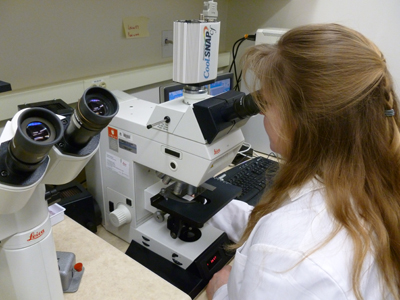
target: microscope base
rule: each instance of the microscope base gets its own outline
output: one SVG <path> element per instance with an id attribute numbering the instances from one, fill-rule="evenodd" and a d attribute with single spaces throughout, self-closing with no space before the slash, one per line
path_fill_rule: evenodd
<path id="1" fill-rule="evenodd" d="M 48 216 L 43 223 L 36 227 L 28 231 L 17 234 L 3 241 L 0 247 L 0 283 L 1 299 L 18 300 L 38 299 L 43 300 L 60 300 L 64 299 L 57 259 L 51 224 Z"/>
<path id="2" fill-rule="evenodd" d="M 233 253 L 229 253 L 224 250 L 224 246 L 231 243 L 226 234 L 224 233 L 212 244 L 185 270 L 168 260 L 162 257 L 132 240 L 126 254 L 147 268 L 172 284 L 187 294 L 193 299 L 205 288 L 212 276 L 231 260 L 233 257 Z"/>

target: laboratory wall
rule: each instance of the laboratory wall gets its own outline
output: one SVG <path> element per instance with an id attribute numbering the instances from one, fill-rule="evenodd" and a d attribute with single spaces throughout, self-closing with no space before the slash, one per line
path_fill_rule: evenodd
<path id="1" fill-rule="evenodd" d="M 11 83 L 13 91 L 17 91 L 64 82 L 148 66 L 161 64 L 172 61 L 172 57 L 162 58 L 162 30 L 172 30 L 174 20 L 181 19 L 198 19 L 203 9 L 203 0 L 148 0 L 144 1 L 136 0 L 80 0 L 58 1 L 49 0 L 29 1 L 1 0 L 0 5 L 0 80 Z M 136 38 L 126 38 L 123 27 L 123 20 L 127 17 L 148 17 L 148 23 L 147 29 L 150 35 Z M 221 20 L 221 35 L 220 48 L 223 52 L 226 47 L 225 40 L 227 25 L 227 12 L 228 0 L 218 0 L 219 19 Z"/>
<path id="2" fill-rule="evenodd" d="M 396 92 L 400 95 L 400 36 L 399 32 L 400 24 L 400 1 L 396 0 L 315 0 L 263 0 L 245 1 L 235 0 L 229 2 L 228 11 L 229 21 L 228 19 L 229 28 L 227 32 L 227 44 L 233 44 L 233 42 L 247 33 L 249 34 L 254 33 L 257 29 L 269 27 L 290 28 L 310 23 L 322 23 L 333 22 L 348 26 L 359 31 L 376 43 L 383 53 L 388 63 L 389 69 L 394 77 Z M 252 44 L 248 41 L 244 44 L 244 48 Z"/>
<path id="3" fill-rule="evenodd" d="M 3 0 L 0 4 L 0 79 L 11 83 L 14 91 L 90 77 L 170 62 L 172 57 L 162 58 L 161 35 L 163 30 L 172 30 L 173 21 L 179 19 L 196 19 L 202 9 L 202 0 L 117 0 L 83 1 L 79 0 L 61 1 L 44 0 L 40 1 L 25 1 Z M 308 23 L 335 22 L 349 26 L 365 34 L 377 44 L 385 55 L 396 81 L 400 81 L 400 58 L 397 54 L 400 47 L 400 36 L 397 31 L 400 26 L 400 0 L 259 0 L 248 1 L 236 0 L 217 0 L 221 27 L 220 52 L 229 51 L 234 42 L 245 34 L 253 34 L 258 28 L 273 27 L 289 28 Z M 124 17 L 141 17 L 149 17 L 148 28 L 149 36 L 129 39 L 125 37 L 122 21 Z M 243 44 L 243 48 L 253 43 L 248 41 Z"/>
<path id="4" fill-rule="evenodd" d="M 59 97 L 70 103 L 76 101 L 88 83 L 83 81 L 111 74 L 119 74 L 133 70 L 138 70 L 132 83 L 129 76 L 117 76 L 108 79 L 112 82 L 106 87 L 112 89 L 129 89 L 149 84 L 141 78 L 152 77 L 154 84 L 158 82 L 155 74 L 173 74 L 170 70 L 171 57 L 162 57 L 162 30 L 172 30 L 174 19 L 197 19 L 203 8 L 203 0 L 110 0 L 29 1 L 1 0 L 0 5 L 0 79 L 11 83 L 13 91 L 0 94 L 0 121 L 8 118 L 15 113 L 17 104 L 46 100 Z M 397 31 L 400 26 L 400 0 L 255 0 L 251 1 L 235 0 L 217 0 L 221 26 L 220 52 L 226 53 L 231 50 L 233 43 L 245 34 L 254 34 L 257 29 L 269 27 L 290 28 L 309 23 L 334 22 L 346 25 L 358 30 L 373 40 L 381 49 L 385 56 L 395 80 L 397 93 L 400 93 L 400 59 L 398 54 L 400 47 L 400 36 Z M 148 36 L 133 38 L 126 38 L 123 26 L 124 17 L 148 17 Z M 242 44 L 241 51 L 255 42 L 247 41 Z M 164 75 L 158 81 L 171 79 Z M 122 85 L 120 77 L 126 81 Z"/>

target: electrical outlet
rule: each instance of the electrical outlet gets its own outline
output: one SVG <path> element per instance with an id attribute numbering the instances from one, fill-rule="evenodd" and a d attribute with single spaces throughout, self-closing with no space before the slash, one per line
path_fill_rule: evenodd
<path id="1" fill-rule="evenodd" d="M 107 82 L 109 78 L 110 77 L 103 77 L 99 78 L 86 80 L 84 82 L 84 88 L 86 89 L 90 87 L 99 86 L 97 87 L 107 88 Z"/>
<path id="2" fill-rule="evenodd" d="M 162 47 L 162 56 L 163 58 L 172 57 L 173 53 L 173 31 L 171 30 L 165 30 L 167 31 L 162 31 L 162 39 L 161 43 Z"/>

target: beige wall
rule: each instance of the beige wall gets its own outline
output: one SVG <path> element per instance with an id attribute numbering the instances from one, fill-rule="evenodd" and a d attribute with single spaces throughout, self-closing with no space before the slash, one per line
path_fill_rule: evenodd
<path id="1" fill-rule="evenodd" d="M 199 15 L 203 8 L 203 2 L 199 0 L 73 0 L 51 0 L 31 1 L 1 0 L 0 5 L 0 80 L 10 82 L 14 91 L 62 82 L 128 70 L 145 66 L 160 64 L 172 61 L 172 58 L 162 58 L 161 45 L 161 34 L 163 30 L 172 30 L 174 20 L 181 19 L 198 19 Z M 131 16 L 145 16 L 150 19 L 148 26 L 150 36 L 136 39 L 126 39 L 123 32 L 122 19 Z M 227 23 L 228 0 L 217 0 L 221 24 L 221 37 L 220 50 L 225 52 L 226 44 L 225 40 Z"/>
<path id="2" fill-rule="evenodd" d="M 231 47 L 235 41 L 244 36 L 244 34 L 254 34 L 257 29 L 267 27 L 268 21 L 272 19 L 275 14 L 276 14 L 287 5 L 292 0 L 256 0 L 250 1 L 230 0 L 228 7 L 228 17 L 227 44 Z M 281 25 L 276 22 L 275 24 L 269 24 L 270 27 L 277 27 Z M 244 46 L 252 44 L 249 40 Z"/>
<path id="3" fill-rule="evenodd" d="M 173 20 L 197 18 L 202 9 L 202 0 L 85 0 L 43 0 L 39 1 L 1 0 L 0 5 L 0 79 L 11 83 L 14 91 L 79 79 L 89 78 L 105 74 L 171 62 L 171 58 L 161 58 L 161 31 L 172 29 Z M 307 23 L 326 22 L 335 22 L 350 26 L 362 32 L 376 42 L 385 55 L 398 86 L 400 86 L 400 36 L 397 31 L 400 26 L 400 1 L 395 0 L 253 0 L 217 0 L 221 24 L 220 52 L 230 51 L 234 42 L 245 34 L 253 34 L 258 28 L 273 27 L 290 28 Z M 124 39 L 122 19 L 128 16 L 146 16 L 150 18 L 149 25 L 150 37 L 136 39 Z M 246 41 L 242 49 L 254 43 Z"/>
<path id="4" fill-rule="evenodd" d="M 355 0 L 256 0 L 250 1 L 230 0 L 228 8 L 228 17 L 227 44 L 230 45 L 245 33 L 254 33 L 257 29 L 269 27 L 291 28 L 310 23 L 320 23 L 333 22 L 345 25 L 359 31 L 375 42 L 384 54 L 395 82 L 397 93 L 400 94 L 400 36 L 399 32 L 400 24 L 400 0 Z M 243 47 L 253 44 L 246 41 Z"/>

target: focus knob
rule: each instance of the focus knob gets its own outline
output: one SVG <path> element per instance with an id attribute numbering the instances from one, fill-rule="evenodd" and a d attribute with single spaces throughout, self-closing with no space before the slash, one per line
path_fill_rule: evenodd
<path id="1" fill-rule="evenodd" d="M 119 204 L 116 209 L 112 212 L 110 213 L 109 217 L 111 222 L 113 226 L 118 227 L 119 227 L 127 223 L 131 222 L 132 218 L 131 219 L 131 214 L 129 210 L 125 205 L 121 204 Z"/>
<path id="2" fill-rule="evenodd" d="M 162 223 L 165 219 L 165 212 L 160 211 L 156 211 L 153 216 L 154 216 L 155 220 L 159 223 Z"/>

